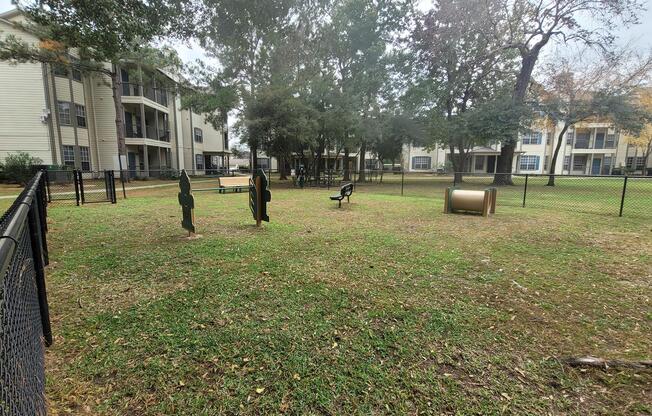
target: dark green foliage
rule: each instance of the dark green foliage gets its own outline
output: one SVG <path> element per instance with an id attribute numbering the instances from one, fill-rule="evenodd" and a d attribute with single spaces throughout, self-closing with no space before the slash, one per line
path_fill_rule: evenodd
<path id="1" fill-rule="evenodd" d="M 23 152 L 20 152 L 8 155 L 5 159 L 5 162 L 3 168 L 3 177 L 10 182 L 25 185 L 31 178 L 34 174 L 35 166 L 42 164 L 42 160 L 38 158 L 32 157 L 29 153 Z"/>

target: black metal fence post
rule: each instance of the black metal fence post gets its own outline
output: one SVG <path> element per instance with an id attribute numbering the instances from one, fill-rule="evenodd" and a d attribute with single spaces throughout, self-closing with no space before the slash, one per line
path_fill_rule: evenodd
<path id="1" fill-rule="evenodd" d="M 619 217 L 622 217 L 623 215 L 624 204 L 626 195 L 626 191 L 628 179 L 628 175 L 625 175 L 623 185 L 621 199 L 619 214 Z"/>
<path id="2" fill-rule="evenodd" d="M 47 201 L 50 202 L 52 201 L 51 196 L 50 186 L 49 175 L 47 170 L 43 170 L 44 174 L 44 181 L 45 187 L 47 191 Z"/>
<path id="3" fill-rule="evenodd" d="M 125 186 L 125 172 L 128 172 L 126 171 L 120 171 L 121 187 L 122 185 L 123 197 L 125 199 L 127 199 L 126 191 Z"/>
<path id="4" fill-rule="evenodd" d="M 404 194 L 404 169 L 401 169 L 401 196 L 405 195 Z"/>
<path id="5" fill-rule="evenodd" d="M 38 298 L 44 342 L 46 346 L 51 346 L 53 341 L 49 316 L 49 311 L 45 281 L 45 271 L 44 273 L 45 261 L 44 256 L 42 251 L 44 243 L 41 238 L 41 229 L 37 212 L 39 209 L 38 204 L 42 202 L 35 197 L 31 201 L 27 218 L 30 236 L 30 241 L 32 252 L 32 257 L 34 264 L 35 279 L 37 288 Z"/>
<path id="6" fill-rule="evenodd" d="M 82 206 L 85 202 L 85 198 L 84 187 L 82 171 L 81 170 L 77 170 L 77 172 L 79 183 L 79 192 L 81 200 L 81 201 Z"/>
<path id="7" fill-rule="evenodd" d="M 523 198 L 522 207 L 524 208 L 526 204 L 526 197 L 527 193 L 528 183 L 529 174 L 526 174 L 525 177 L 525 183 L 524 187 Z"/>
<path id="8" fill-rule="evenodd" d="M 107 200 L 112 201 L 111 190 L 111 188 L 109 184 L 109 172 L 108 170 L 104 170 L 104 174 L 105 190 L 105 195 Z"/>
<path id="9" fill-rule="evenodd" d="M 75 189 L 76 205 L 79 206 L 80 204 L 80 187 L 78 175 L 78 171 L 77 170 L 73 170 L 73 180 Z"/>

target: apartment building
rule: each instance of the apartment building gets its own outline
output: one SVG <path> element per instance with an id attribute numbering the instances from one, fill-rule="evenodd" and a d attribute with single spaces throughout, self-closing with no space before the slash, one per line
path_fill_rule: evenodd
<path id="1" fill-rule="evenodd" d="M 115 108 L 110 79 L 106 74 L 86 73 L 64 66 L 36 63 L 22 63 L 0 62 L 0 159 L 4 159 L 8 154 L 22 151 L 39 158 L 47 165 L 64 165 L 88 171 L 119 169 Z M 127 155 L 123 156 L 122 167 L 133 177 L 157 176 L 167 169 L 193 169 L 199 174 L 228 165 L 229 158 L 227 125 L 216 127 L 206 122 L 206 116 L 181 107 L 181 97 L 177 78 L 162 70 L 146 73 L 128 62 L 119 68 L 122 84 L 121 108 L 124 113 L 124 129 Z M 25 18 L 16 10 L 0 14 L 0 36 L 13 35 L 32 43 L 38 42 L 37 38 L 14 25 Z"/>
<path id="2" fill-rule="evenodd" d="M 568 129 L 563 138 L 554 174 L 592 175 L 600 175 L 621 174 L 627 171 L 640 174 L 652 168 L 652 157 L 645 168 L 641 151 L 628 144 L 623 134 L 615 129 L 612 123 L 600 120 L 580 123 Z M 512 173 L 524 173 L 539 174 L 550 173 L 551 161 L 563 126 L 548 126 L 533 129 L 520 135 L 516 150 L 512 168 Z M 450 150 L 439 148 L 428 150 L 422 147 L 405 145 L 403 150 L 402 165 L 406 171 L 415 172 L 442 171 L 450 168 L 449 162 L 451 158 Z M 497 160 L 500 153 L 500 144 L 495 144 L 487 147 L 474 147 L 470 153 L 470 161 L 467 171 L 475 173 L 495 173 Z"/>

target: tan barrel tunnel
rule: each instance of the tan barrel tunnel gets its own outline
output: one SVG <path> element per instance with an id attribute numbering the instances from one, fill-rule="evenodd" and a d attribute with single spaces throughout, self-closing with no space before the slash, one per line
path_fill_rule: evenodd
<path id="1" fill-rule="evenodd" d="M 451 195 L 452 201 L 452 208 L 455 210 L 467 211 L 482 212 L 485 198 L 485 191 L 463 190 L 453 190 Z"/>

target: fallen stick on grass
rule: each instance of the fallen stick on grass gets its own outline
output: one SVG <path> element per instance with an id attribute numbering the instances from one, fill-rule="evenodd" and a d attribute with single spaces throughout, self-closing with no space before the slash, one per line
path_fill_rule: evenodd
<path id="1" fill-rule="evenodd" d="M 628 368 L 641 369 L 652 368 L 652 361 L 648 360 L 635 361 L 617 360 L 607 360 L 590 356 L 586 356 L 584 357 L 572 357 L 561 359 L 560 361 L 565 364 L 574 367 L 587 367 L 610 368 Z"/>

